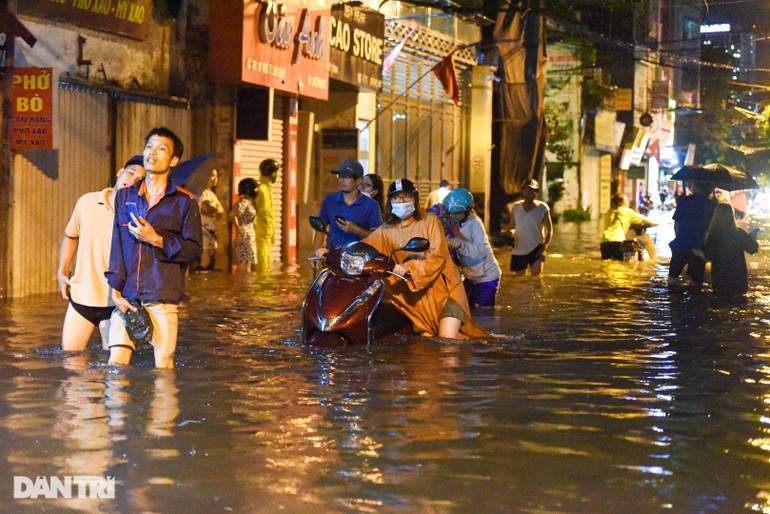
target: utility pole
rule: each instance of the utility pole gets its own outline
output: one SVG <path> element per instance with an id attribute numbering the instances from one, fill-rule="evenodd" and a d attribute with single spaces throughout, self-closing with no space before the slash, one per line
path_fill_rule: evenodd
<path id="1" fill-rule="evenodd" d="M 35 45 L 36 39 L 19 21 L 11 10 L 16 2 L 9 2 L 8 10 L 0 10 L 0 31 L 5 33 L 4 54 L 1 71 L 2 75 L 2 118 L 0 128 L 0 298 L 5 298 L 9 295 L 10 274 L 11 242 L 10 238 L 11 230 L 9 213 L 11 206 L 11 169 L 13 156 L 11 148 L 10 129 L 12 106 L 15 45 L 15 38 L 20 36 L 31 48 Z"/>

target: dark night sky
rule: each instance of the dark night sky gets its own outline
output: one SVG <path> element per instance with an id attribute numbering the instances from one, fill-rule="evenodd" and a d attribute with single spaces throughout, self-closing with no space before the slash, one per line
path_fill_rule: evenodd
<path id="1" fill-rule="evenodd" d="M 769 39 L 756 41 L 757 55 L 757 66 L 761 68 L 770 68 L 770 0 L 718 0 L 703 5 L 702 14 L 704 23 L 729 23 L 733 26 L 737 25 L 746 30 L 753 29 L 758 38 L 765 36 Z M 770 81 L 770 74 L 762 74 L 757 76 L 758 81 L 764 83 Z"/>
<path id="2" fill-rule="evenodd" d="M 714 2 L 704 3 L 702 9 L 704 21 L 708 23 L 727 22 L 740 25 L 744 28 L 749 28 L 755 24 L 761 32 L 766 29 L 770 34 L 770 27 L 768 27 L 768 21 L 770 21 L 770 2 L 767 0 L 718 0 Z"/>

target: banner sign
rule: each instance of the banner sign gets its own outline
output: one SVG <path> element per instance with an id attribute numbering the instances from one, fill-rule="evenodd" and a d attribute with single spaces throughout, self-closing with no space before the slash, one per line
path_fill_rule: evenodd
<path id="1" fill-rule="evenodd" d="M 330 64 L 329 77 L 364 88 L 378 90 L 382 88 L 382 71 L 384 47 L 384 15 L 362 6 L 354 6 L 349 3 L 334 5 L 331 10 L 330 29 Z"/>
<path id="2" fill-rule="evenodd" d="M 18 150 L 50 150 L 54 148 L 53 141 L 53 68 L 15 68 L 13 78 L 13 94 L 11 114 L 11 148 Z"/>
<path id="3" fill-rule="evenodd" d="M 611 208 L 611 195 L 612 173 L 612 156 L 609 154 L 602 154 L 599 159 L 600 189 L 600 213 L 605 213 Z"/>
<path id="4" fill-rule="evenodd" d="M 611 152 L 615 152 L 617 148 L 615 126 L 617 118 L 616 112 L 611 110 L 603 109 L 597 112 L 595 118 L 595 127 L 594 139 L 596 147 L 602 150 Z"/>
<path id="5" fill-rule="evenodd" d="M 244 2 L 242 80 L 249 83 L 270 87 L 287 92 L 324 100 L 328 98 L 329 55 L 328 32 L 330 12 L 328 7 L 310 11 L 304 2 L 290 0 L 285 3 L 267 2 Z"/>
<path id="6" fill-rule="evenodd" d="M 668 108 L 669 96 L 669 80 L 655 80 L 652 85 L 652 97 L 650 107 L 652 109 L 664 109 Z"/>
<path id="7" fill-rule="evenodd" d="M 620 88 L 616 90 L 614 95 L 615 103 L 614 107 L 616 111 L 629 111 L 633 110 L 633 90 L 630 88 Z"/>
<path id="8" fill-rule="evenodd" d="M 152 0 L 25 0 L 16 4 L 19 13 L 48 19 L 62 21 L 77 26 L 130 37 L 143 40 L 148 36 L 151 22 L 153 5 Z"/>

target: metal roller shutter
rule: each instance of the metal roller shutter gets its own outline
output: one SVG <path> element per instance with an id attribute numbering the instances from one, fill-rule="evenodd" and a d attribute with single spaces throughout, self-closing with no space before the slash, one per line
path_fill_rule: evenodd
<path id="1" fill-rule="evenodd" d="M 264 159 L 271 158 L 283 163 L 284 139 L 284 102 L 275 100 L 271 125 L 272 133 L 269 141 L 259 140 L 240 140 L 241 146 L 241 179 L 251 177 L 260 180 L 259 165 Z M 283 169 L 272 187 L 272 193 L 275 210 L 275 236 L 271 253 L 271 262 L 281 262 L 281 246 L 283 230 Z"/>
<path id="2" fill-rule="evenodd" d="M 378 173 L 383 176 L 386 186 L 394 179 L 405 177 L 415 181 L 423 198 L 445 178 L 458 185 L 467 181 L 469 110 L 468 100 L 461 97 L 461 105 L 455 105 L 443 89 L 440 83 L 429 70 L 459 43 L 443 35 L 421 27 L 413 36 L 398 56 L 388 75 L 383 77 L 383 89 L 379 98 L 377 127 L 378 141 Z M 455 54 L 454 63 L 462 96 L 463 86 L 470 81 L 470 66 L 476 62 L 471 49 L 464 49 Z M 387 46 L 390 51 L 411 32 L 412 27 L 391 21 L 386 27 Z M 408 87 L 425 75 L 416 85 Z"/>
<path id="3" fill-rule="evenodd" d="M 10 214 L 12 222 L 11 281 L 9 296 L 16 297 L 53 292 L 57 290 L 56 274 L 59 250 L 65 227 L 77 200 L 84 193 L 105 188 L 114 180 L 114 170 L 110 170 L 110 146 L 108 120 L 108 95 L 94 89 L 60 83 L 55 130 L 58 143 L 58 150 L 25 151 L 14 154 L 12 177 L 12 206 Z"/>

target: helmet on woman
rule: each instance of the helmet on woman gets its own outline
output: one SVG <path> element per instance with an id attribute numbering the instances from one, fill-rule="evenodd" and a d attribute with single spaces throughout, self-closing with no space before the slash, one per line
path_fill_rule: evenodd
<path id="1" fill-rule="evenodd" d="M 464 188 L 457 188 L 448 193 L 443 202 L 443 207 L 450 213 L 461 213 L 470 210 L 474 204 L 474 199 L 470 192 Z"/>
<path id="2" fill-rule="evenodd" d="M 238 195 L 246 195 L 252 198 L 256 198 L 257 194 L 258 187 L 258 183 L 254 178 L 248 177 L 241 180 L 238 184 Z"/>
<path id="3" fill-rule="evenodd" d="M 417 192 L 417 190 L 413 182 L 407 179 L 398 179 L 390 184 L 387 195 L 388 199 L 398 193 L 404 193 L 408 194 L 413 195 Z"/>

